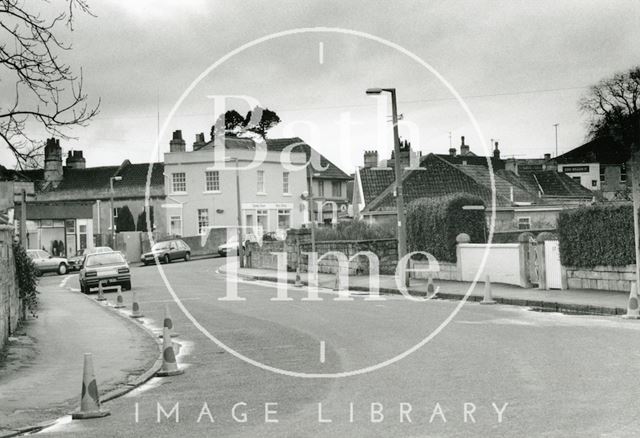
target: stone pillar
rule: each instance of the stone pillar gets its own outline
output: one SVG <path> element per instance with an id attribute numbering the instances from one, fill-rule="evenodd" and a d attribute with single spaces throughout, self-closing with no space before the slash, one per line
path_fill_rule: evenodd
<path id="1" fill-rule="evenodd" d="M 519 249 L 520 271 L 521 282 L 526 288 L 530 288 L 534 285 L 531 283 L 530 266 L 530 240 L 534 237 L 532 233 L 528 232 L 523 232 L 518 237 Z"/>
<path id="2" fill-rule="evenodd" d="M 469 235 L 465 233 L 459 233 L 456 238 L 457 245 L 456 246 L 456 264 L 458 275 L 459 280 L 462 281 L 463 277 L 463 271 L 461 251 L 460 244 L 463 243 L 469 243 L 471 239 Z"/>

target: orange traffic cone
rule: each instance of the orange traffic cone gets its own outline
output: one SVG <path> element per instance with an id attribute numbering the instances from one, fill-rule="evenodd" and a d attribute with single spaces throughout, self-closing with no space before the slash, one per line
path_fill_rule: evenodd
<path id="1" fill-rule="evenodd" d="M 640 319 L 640 313 L 638 296 L 637 291 L 637 286 L 635 282 L 632 282 L 630 290 L 630 294 L 629 296 L 626 315 L 623 316 L 623 318 L 628 319 Z"/>
<path id="2" fill-rule="evenodd" d="M 80 410 L 72 413 L 72 419 L 81 419 L 98 418 L 107 416 L 111 413 L 107 410 L 101 409 L 96 379 L 94 373 L 92 357 L 92 353 L 84 353 L 84 366 L 80 405 Z"/>
<path id="3" fill-rule="evenodd" d="M 122 287 L 118 285 L 117 290 L 116 303 L 114 307 L 115 308 L 124 308 L 127 306 L 125 306 L 123 297 L 122 292 Z"/>
<path id="4" fill-rule="evenodd" d="M 479 303 L 485 305 L 492 304 L 496 304 L 496 300 L 495 302 L 492 297 L 492 292 L 490 279 L 489 275 L 487 275 L 485 281 L 484 291 L 484 295 L 483 300 Z"/>
<path id="5" fill-rule="evenodd" d="M 103 293 L 103 288 L 101 280 L 98 284 L 98 295 L 96 298 L 97 301 L 106 301 L 106 298 Z"/>
<path id="6" fill-rule="evenodd" d="M 169 333 L 169 329 L 165 326 L 163 329 L 163 361 L 161 369 L 155 374 L 160 377 L 171 376 L 182 374 L 184 371 L 179 369 L 177 365 L 172 341 Z"/>
<path id="7" fill-rule="evenodd" d="M 174 337 L 179 335 L 177 333 L 173 332 L 173 327 L 174 327 L 170 313 L 168 303 L 165 307 L 163 322 L 163 331 L 165 327 L 169 330 L 170 336 L 170 337 Z M 164 332 L 158 336 L 161 338 L 164 336 Z"/>
<path id="8" fill-rule="evenodd" d="M 297 287 L 301 287 L 303 286 L 301 280 L 299 263 L 296 267 L 296 273 L 294 286 Z"/>
<path id="9" fill-rule="evenodd" d="M 140 318 L 144 316 L 141 311 L 139 304 L 137 300 L 137 295 L 135 291 L 135 289 L 132 293 L 132 312 L 130 316 L 132 318 Z"/>

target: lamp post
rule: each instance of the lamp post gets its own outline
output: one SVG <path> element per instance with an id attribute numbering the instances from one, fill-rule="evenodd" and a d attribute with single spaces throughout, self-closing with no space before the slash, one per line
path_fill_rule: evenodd
<path id="1" fill-rule="evenodd" d="M 383 92 L 387 92 L 391 94 L 392 114 L 393 131 L 394 139 L 394 169 L 396 185 L 396 197 L 397 223 L 398 261 L 407 253 L 406 228 L 404 202 L 402 184 L 402 171 L 400 163 L 400 142 L 398 128 L 398 120 L 396 94 L 396 88 L 370 88 L 366 90 L 366 94 L 371 95 L 379 95 Z M 404 282 L 408 287 L 409 283 L 409 276 L 405 274 Z"/>
<path id="2" fill-rule="evenodd" d="M 113 249 L 117 249 L 116 239 L 115 232 L 115 226 L 114 209 L 113 203 L 114 201 L 114 192 L 113 181 L 122 181 L 122 176 L 116 176 L 114 177 L 110 177 L 110 204 L 111 226 L 111 230 Z"/>
<path id="3" fill-rule="evenodd" d="M 235 169 L 236 187 L 237 209 L 238 235 L 238 247 L 239 265 L 242 269 L 245 265 L 244 260 L 245 253 L 242 240 L 242 221 L 241 200 L 240 198 L 241 194 L 240 187 L 239 164 L 239 160 L 237 156 L 234 159 L 236 170 Z"/>
<path id="4" fill-rule="evenodd" d="M 310 221 L 311 235 L 312 253 L 316 253 L 315 229 L 314 201 L 313 188 L 313 177 L 321 175 L 317 173 L 310 172 L 309 179 L 310 179 L 309 188 L 309 195 Z"/>

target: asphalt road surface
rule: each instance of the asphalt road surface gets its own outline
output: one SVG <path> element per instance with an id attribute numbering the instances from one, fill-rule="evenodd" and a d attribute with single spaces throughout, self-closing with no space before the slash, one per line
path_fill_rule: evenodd
<path id="1" fill-rule="evenodd" d="M 514 307 L 467 304 L 430 342 L 395 363 L 391 360 L 416 345 L 441 325 L 460 302 L 437 300 L 416 303 L 399 296 L 385 296 L 385 301 L 367 301 L 364 296 L 355 296 L 353 301 L 338 301 L 334 292 L 320 291 L 321 301 L 304 301 L 308 290 L 288 287 L 289 301 L 272 301 L 277 292 L 275 284 L 240 281 L 235 284 L 242 301 L 220 301 L 227 291 L 226 277 L 216 270 L 226 259 L 210 259 L 162 265 L 164 272 L 175 293 L 197 324 L 187 318 L 175 303 L 156 266 L 132 268 L 133 287 L 138 292 L 146 325 L 160 327 L 164 305 L 169 304 L 176 329 L 179 348 L 178 362 L 186 373 L 176 377 L 156 378 L 127 395 L 104 405 L 113 414 L 97 420 L 71 421 L 67 417 L 40 434 L 56 436 L 137 436 L 141 437 L 250 436 L 296 437 L 389 436 L 638 436 L 640 423 L 640 322 L 612 318 L 538 313 Z M 221 346 L 221 342 L 256 363 L 249 364 Z M 305 377 L 300 375 L 354 373 L 345 377 Z M 393 363 L 370 370 L 385 361 Z M 78 288 L 74 278 L 67 285 Z"/>

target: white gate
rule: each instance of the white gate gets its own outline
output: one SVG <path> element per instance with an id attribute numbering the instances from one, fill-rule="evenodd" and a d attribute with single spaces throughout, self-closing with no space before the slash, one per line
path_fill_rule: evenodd
<path id="1" fill-rule="evenodd" d="M 547 289 L 562 289 L 561 270 L 561 266 L 559 250 L 559 242 L 556 240 L 548 240 L 544 242 L 545 258 L 545 273 Z"/>

